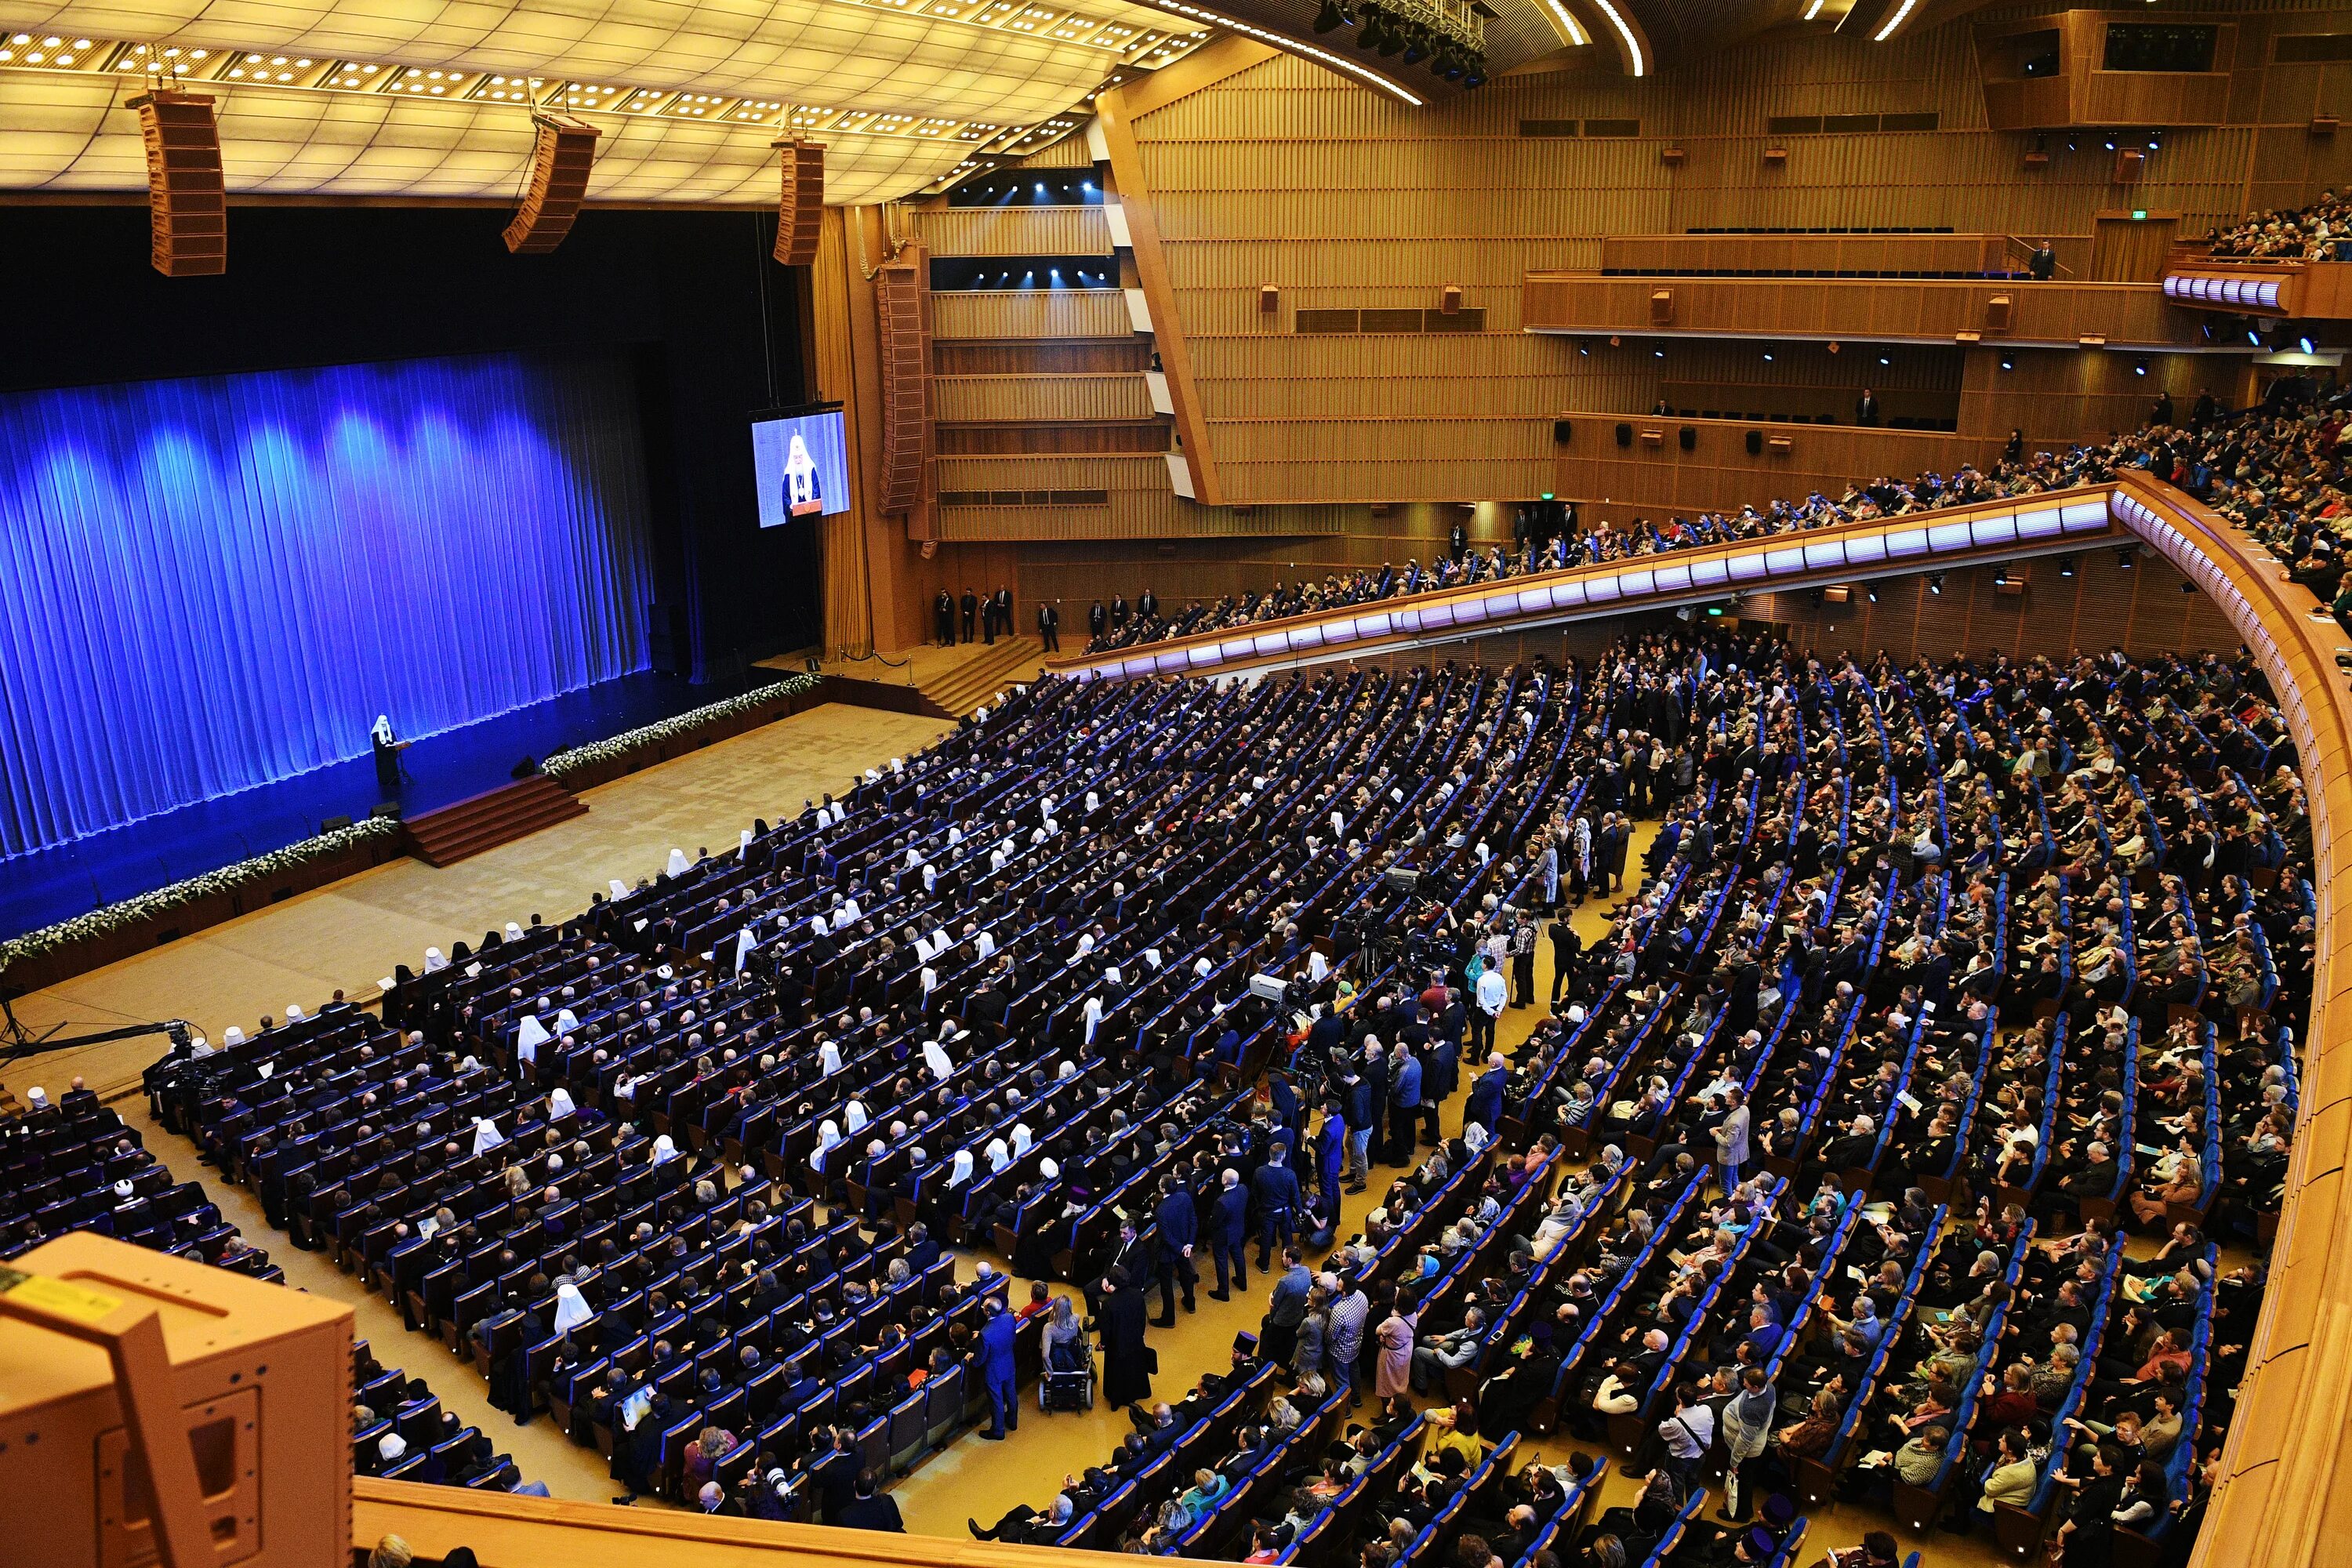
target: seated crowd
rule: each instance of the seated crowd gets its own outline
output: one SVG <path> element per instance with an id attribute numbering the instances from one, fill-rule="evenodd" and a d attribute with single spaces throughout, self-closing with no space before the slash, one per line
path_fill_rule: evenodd
<path id="1" fill-rule="evenodd" d="M 2308 206 L 2298 209 L 2276 209 L 2252 214 L 2231 226 L 2212 228 L 2206 240 L 2214 258 L 2256 260 L 2325 260 L 2344 258 L 2339 247 L 2352 239 L 2352 204 L 2327 188 Z"/>

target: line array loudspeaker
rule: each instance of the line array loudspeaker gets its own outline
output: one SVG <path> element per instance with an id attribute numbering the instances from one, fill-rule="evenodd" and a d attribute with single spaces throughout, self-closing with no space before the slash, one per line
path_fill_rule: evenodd
<path id="1" fill-rule="evenodd" d="M 781 152 L 782 191 L 773 255 L 775 261 L 785 266 L 812 265 L 816 256 L 824 191 L 824 144 L 792 139 L 772 144 Z"/>
<path id="2" fill-rule="evenodd" d="M 226 271 L 226 215 L 225 179 L 213 97 L 157 89 L 125 100 L 139 112 L 146 153 L 151 219 L 151 261 L 157 271 L 167 277 L 217 275 Z"/>
<path id="3" fill-rule="evenodd" d="M 928 292 L 928 260 L 919 248 L 911 247 L 878 269 L 875 279 L 882 376 L 883 483 L 877 509 L 887 515 L 911 510 L 920 500 L 932 442 L 928 392 L 930 353 Z"/>
<path id="4" fill-rule="evenodd" d="M 568 234 L 583 205 L 600 132 L 593 125 L 536 116 L 537 132 L 529 185 L 521 204 L 501 237 L 512 254 L 547 254 L 555 249 Z"/>

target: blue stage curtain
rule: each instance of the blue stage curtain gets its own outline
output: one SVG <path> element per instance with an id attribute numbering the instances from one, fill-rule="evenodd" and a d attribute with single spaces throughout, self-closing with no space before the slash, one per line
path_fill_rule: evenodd
<path id="1" fill-rule="evenodd" d="M 616 356 L 499 356 L 381 363 L 62 390 L 0 398 L 0 855 L 13 855 L 363 754 L 379 712 L 404 737 L 421 737 L 644 668 L 651 581 L 641 427 L 626 363 Z"/>

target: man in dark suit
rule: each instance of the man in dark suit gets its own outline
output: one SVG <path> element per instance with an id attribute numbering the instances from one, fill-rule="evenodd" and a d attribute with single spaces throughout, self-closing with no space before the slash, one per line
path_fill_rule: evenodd
<path id="1" fill-rule="evenodd" d="M 1012 629 L 1014 624 L 1014 601 L 1009 587 L 1002 586 L 993 596 L 1000 635 L 1010 637 L 1014 635 Z"/>
<path id="2" fill-rule="evenodd" d="M 845 1427 L 820 1435 L 820 1441 L 829 1445 L 809 1468 L 810 1479 L 817 1492 L 820 1521 L 828 1525 L 840 1525 L 856 1492 L 860 1463 L 853 1449 L 854 1436 Z"/>
<path id="3" fill-rule="evenodd" d="M 979 598 L 971 588 L 968 585 L 961 598 L 961 642 L 968 644 L 974 639 L 976 620 L 979 605 Z"/>
<path id="4" fill-rule="evenodd" d="M 1057 603 L 1041 600 L 1038 606 L 1037 621 L 1045 653 L 1055 653 L 1059 651 L 1058 635 L 1059 616 Z"/>
<path id="5" fill-rule="evenodd" d="M 1246 1289 L 1246 1229 L 1247 1193 L 1241 1187 L 1238 1172 L 1229 1166 L 1221 1174 L 1221 1186 L 1209 1224 L 1210 1238 L 1217 1273 L 1217 1288 L 1210 1293 L 1212 1299 L 1223 1302 L 1230 1300 L 1232 1289 Z"/>
<path id="6" fill-rule="evenodd" d="M 1252 1173 L 1251 1186 L 1261 1220 L 1257 1265 L 1261 1270 L 1272 1269 L 1272 1249 L 1277 1241 L 1286 1247 L 1293 1238 L 1293 1221 L 1303 1199 L 1297 1174 L 1287 1166 L 1287 1146 L 1276 1142 L 1269 1152 L 1269 1159 Z"/>
<path id="7" fill-rule="evenodd" d="M 983 1377 L 992 1409 L 992 1428 L 982 1435 L 989 1440 L 1002 1440 L 1008 1430 L 1017 1428 L 1018 1397 L 1014 1348 L 1016 1325 L 1013 1317 L 993 1296 L 984 1309 L 988 1318 L 979 1338 Z"/>
<path id="8" fill-rule="evenodd" d="M 1475 1081 L 1465 1112 L 1465 1124 L 1475 1122 L 1492 1134 L 1497 1132 L 1503 1114 L 1509 1075 L 1506 1060 L 1499 1052 L 1489 1056 L 1485 1068 Z"/>
<path id="9" fill-rule="evenodd" d="M 981 619 L 983 645 L 992 646 L 1000 630 L 997 601 L 993 595 L 982 598 L 981 607 Z"/>
<path id="10" fill-rule="evenodd" d="M 1097 598 L 1093 603 L 1088 613 L 1088 626 L 1090 637 L 1098 638 L 1104 634 L 1108 623 L 1108 615 L 1102 602 Z"/>
<path id="11" fill-rule="evenodd" d="M 1199 1275 L 1192 1260 L 1198 1230 L 1196 1208 L 1191 1193 L 1172 1176 L 1162 1179 L 1156 1217 L 1160 1240 L 1156 1268 L 1160 1292 L 1161 1314 L 1154 1322 L 1160 1327 L 1174 1327 L 1177 1287 L 1180 1282 L 1186 1312 L 1195 1311 L 1195 1285 Z"/>
<path id="12" fill-rule="evenodd" d="M 1109 624 L 1113 631 L 1122 631 L 1126 626 L 1130 617 L 1129 605 L 1123 595 L 1115 595 L 1109 609 Z"/>
<path id="13" fill-rule="evenodd" d="M 1854 421 L 1856 425 L 1866 427 L 1874 427 L 1880 424 L 1880 406 L 1873 389 L 1864 386 L 1854 406 Z"/>
<path id="14" fill-rule="evenodd" d="M 955 613 L 954 599 L 943 586 L 934 601 L 935 636 L 941 646 L 951 646 L 955 640 L 954 616 Z"/>
<path id="15" fill-rule="evenodd" d="M 2057 261 L 2053 245 L 2046 238 L 2040 242 L 2031 255 L 2028 263 L 2028 276 L 2033 280 L 2051 280 L 2054 276 Z"/>
<path id="16" fill-rule="evenodd" d="M 1153 591 L 1147 586 L 1139 598 L 1136 607 L 1138 615 L 1144 620 L 1153 619 L 1159 613 L 1159 602 Z"/>
<path id="17" fill-rule="evenodd" d="M 878 1493 L 877 1475 L 871 1468 L 860 1468 L 856 1483 L 856 1497 L 843 1510 L 840 1522 L 845 1528 L 903 1533 L 905 1528 L 898 1506 L 890 1495 Z"/>

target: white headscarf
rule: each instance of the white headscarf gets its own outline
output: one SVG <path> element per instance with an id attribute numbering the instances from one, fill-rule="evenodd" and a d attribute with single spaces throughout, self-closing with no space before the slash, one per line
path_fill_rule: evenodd
<path id="1" fill-rule="evenodd" d="M 1041 1160 L 1039 1167 L 1040 1174 L 1047 1181 L 1057 1179 L 1061 1172 L 1058 1164 L 1053 1158 L 1048 1157 Z"/>
<path id="2" fill-rule="evenodd" d="M 1012 1152 L 1016 1157 L 1026 1155 L 1033 1146 L 1033 1137 L 1030 1128 L 1024 1123 L 1016 1123 L 1012 1134 Z"/>
<path id="3" fill-rule="evenodd" d="M 507 1141 L 490 1120 L 477 1118 L 474 1123 L 473 1154 L 481 1155 Z"/>
<path id="4" fill-rule="evenodd" d="M 651 1163 L 656 1166 L 677 1158 L 677 1154 L 674 1142 L 669 1135 L 665 1134 L 656 1138 L 654 1145 Z"/>
<path id="5" fill-rule="evenodd" d="M 825 1157 L 832 1149 L 841 1144 L 843 1141 L 839 1125 L 832 1120 L 826 1120 L 820 1125 L 819 1144 L 810 1158 L 811 1168 L 822 1173 L 825 1171 Z"/>
<path id="6" fill-rule="evenodd" d="M 380 714 L 371 730 L 372 743 L 389 746 L 394 742 L 394 733 L 387 714 Z"/>
<path id="7" fill-rule="evenodd" d="M 566 1280 L 556 1287 L 556 1305 L 552 1321 L 553 1331 L 560 1334 L 567 1332 L 591 1319 L 593 1313 L 574 1284 Z"/>
<path id="8" fill-rule="evenodd" d="M 548 1116 L 551 1121 L 576 1114 L 576 1105 L 565 1088 L 559 1086 L 551 1089 L 549 1097 Z"/>
<path id="9" fill-rule="evenodd" d="M 948 1184 L 951 1190 L 960 1187 L 969 1182 L 972 1174 L 973 1162 L 971 1152 L 968 1150 L 960 1150 L 955 1152 Z"/>
<path id="10" fill-rule="evenodd" d="M 870 1117 L 859 1100 L 850 1100 L 845 1109 L 845 1131 L 853 1136 L 864 1130 L 870 1124 Z"/>
<path id="11" fill-rule="evenodd" d="M 674 847 L 669 852 L 667 864 L 667 871 L 669 876 L 675 878 L 683 875 L 688 868 L 688 863 L 681 848 Z"/>
<path id="12" fill-rule="evenodd" d="M 937 1079 L 944 1082 L 952 1075 L 953 1065 L 941 1045 L 937 1040 L 929 1040 L 924 1043 L 922 1053 L 925 1064 Z"/>
<path id="13" fill-rule="evenodd" d="M 986 1149 L 991 1174 L 1002 1173 L 1011 1162 L 1011 1157 L 1006 1144 L 1003 1139 L 994 1139 L 990 1142 Z"/>
<path id="14" fill-rule="evenodd" d="M 406 1451 L 405 1442 L 397 1432 L 388 1433 L 378 1441 L 377 1451 L 382 1461 L 386 1464 L 392 1464 L 404 1458 Z"/>

